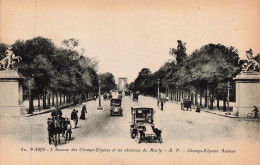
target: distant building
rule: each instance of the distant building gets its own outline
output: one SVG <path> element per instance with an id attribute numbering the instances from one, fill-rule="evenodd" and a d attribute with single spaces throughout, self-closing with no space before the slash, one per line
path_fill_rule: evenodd
<path id="1" fill-rule="evenodd" d="M 126 87 L 127 83 L 127 78 L 125 77 L 119 77 L 118 80 L 118 90 L 125 91 L 128 89 Z"/>

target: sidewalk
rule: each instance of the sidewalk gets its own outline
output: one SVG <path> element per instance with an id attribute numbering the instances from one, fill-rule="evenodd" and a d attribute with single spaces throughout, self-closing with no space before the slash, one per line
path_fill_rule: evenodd
<path id="1" fill-rule="evenodd" d="M 51 112 L 53 110 L 57 108 L 55 107 L 51 107 L 50 109 L 46 109 L 34 111 L 33 114 L 27 114 L 21 116 L 23 117 L 28 117 L 42 114 Z M 60 105 L 59 108 L 61 109 L 66 108 L 72 106 L 69 104 L 65 104 L 67 105 Z"/>
<path id="2" fill-rule="evenodd" d="M 52 111 L 56 109 L 56 108 L 57 107 L 53 106 L 49 109 L 45 109 L 34 111 L 33 114 L 27 114 L 20 116 L 23 117 L 28 117 L 42 114 L 51 112 Z M 73 106 L 77 106 L 72 104 L 72 103 L 66 103 L 62 105 L 59 105 L 59 107 L 61 110 L 68 107 Z M 91 98 L 86 101 L 87 102 L 93 100 L 93 98 Z M 77 104 L 77 105 L 81 105 L 79 104 L 81 103 Z"/>
<path id="3" fill-rule="evenodd" d="M 231 114 L 233 113 L 229 112 L 230 113 L 222 111 L 215 109 L 211 110 L 205 107 L 201 107 L 201 112 L 205 112 L 221 116 L 225 117 L 234 118 L 240 118 L 237 116 L 233 115 Z M 169 103 L 179 104 L 179 105 L 182 103 L 174 101 L 169 101 Z M 192 105 L 192 109 L 196 109 L 196 106 L 194 105 Z"/>
<path id="4" fill-rule="evenodd" d="M 205 109 L 204 112 L 205 112 L 218 115 L 221 116 L 232 118 L 240 118 L 237 116 L 231 114 L 233 113 L 229 112 L 230 113 L 226 112 L 217 110 L 213 110 Z"/>

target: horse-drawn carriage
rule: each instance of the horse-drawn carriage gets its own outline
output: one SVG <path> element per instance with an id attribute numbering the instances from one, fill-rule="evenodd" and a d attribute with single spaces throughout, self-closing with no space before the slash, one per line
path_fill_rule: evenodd
<path id="1" fill-rule="evenodd" d="M 63 138 L 64 136 L 64 143 L 71 139 L 71 135 L 72 131 L 71 130 L 71 126 L 70 122 L 68 118 L 64 118 L 58 117 L 60 118 L 52 117 L 54 118 L 49 118 L 47 119 L 48 129 L 48 134 L 49 144 L 51 144 L 53 142 L 55 146 L 59 143 L 60 145 L 60 136 L 61 134 Z"/>
<path id="2" fill-rule="evenodd" d="M 110 101 L 110 105 L 111 107 L 110 112 L 110 116 L 117 115 L 123 116 L 123 110 L 121 106 L 121 104 L 122 100 L 117 98 L 112 98 Z"/>
<path id="3" fill-rule="evenodd" d="M 185 110 L 186 107 L 187 111 L 190 109 L 191 112 L 191 106 L 192 102 L 188 99 L 183 99 L 183 101 L 181 103 L 181 110 Z"/>
<path id="4" fill-rule="evenodd" d="M 132 101 L 133 100 L 134 101 L 138 101 L 138 94 L 137 93 L 133 93 Z"/>
<path id="5" fill-rule="evenodd" d="M 130 130 L 131 138 L 135 138 L 135 139 L 138 143 L 145 142 L 157 142 L 161 143 L 162 142 L 162 138 L 161 135 L 162 131 L 154 127 L 154 112 L 153 108 L 133 108 L 131 107 L 132 120 L 132 124 L 130 126 Z"/>

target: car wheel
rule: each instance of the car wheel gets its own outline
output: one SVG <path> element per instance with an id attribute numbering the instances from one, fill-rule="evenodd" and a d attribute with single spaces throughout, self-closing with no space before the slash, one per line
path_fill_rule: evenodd
<path id="1" fill-rule="evenodd" d="M 159 143 L 162 143 L 162 138 L 160 136 Z"/>
<path id="2" fill-rule="evenodd" d="M 138 132 L 135 138 L 135 140 L 138 144 L 139 143 L 141 142 L 140 138 L 140 134 Z"/>

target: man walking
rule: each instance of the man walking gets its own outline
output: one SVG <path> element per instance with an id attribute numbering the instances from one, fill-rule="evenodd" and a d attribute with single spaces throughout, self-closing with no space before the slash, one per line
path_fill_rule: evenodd
<path id="1" fill-rule="evenodd" d="M 71 121 L 72 119 L 75 123 L 75 129 L 77 127 L 78 119 L 78 115 L 77 114 L 78 110 L 77 112 L 74 108 L 71 114 Z"/>
<path id="2" fill-rule="evenodd" d="M 164 104 L 162 99 L 161 102 L 161 109 L 163 112 L 163 104 Z"/>

